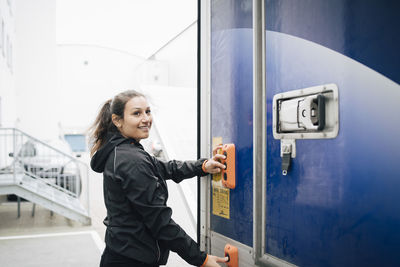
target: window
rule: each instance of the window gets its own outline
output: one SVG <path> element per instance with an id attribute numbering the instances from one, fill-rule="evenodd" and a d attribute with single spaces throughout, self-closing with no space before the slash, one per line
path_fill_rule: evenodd
<path id="1" fill-rule="evenodd" d="M 11 42 L 9 42 L 8 47 L 8 58 L 7 63 L 11 73 L 13 72 L 13 47 Z"/>
<path id="2" fill-rule="evenodd" d="M 0 96 L 0 127 L 2 127 L 2 100 Z"/>
<path id="3" fill-rule="evenodd" d="M 7 35 L 6 42 L 6 58 L 8 67 L 11 68 L 11 56 L 12 58 L 11 51 L 11 47 L 9 35 Z"/>
<path id="4" fill-rule="evenodd" d="M 73 152 L 83 152 L 87 151 L 86 138 L 86 136 L 82 134 L 65 134 L 64 137 L 67 142 L 70 146 Z"/>
<path id="5" fill-rule="evenodd" d="M 13 56 L 12 53 L 12 45 L 9 35 L 7 35 L 7 45 L 6 50 L 7 54 L 6 59 L 7 57 L 7 65 L 9 68 L 11 73 L 12 71 Z"/>
<path id="6" fill-rule="evenodd" d="M 11 0 L 7 0 L 8 8 L 9 6 L 9 10 L 11 17 L 13 15 L 12 4 L 13 4 Z"/>
<path id="7" fill-rule="evenodd" d="M 10 38 L 11 37 L 7 34 L 5 46 L 3 42 L 3 54 L 5 50 L 5 53 L 6 61 L 11 73 L 12 73 L 13 63 L 13 49 L 12 44 Z"/>
<path id="8" fill-rule="evenodd" d="M 5 29 L 4 21 L 2 18 L 1 20 L 0 37 L 0 47 L 2 51 L 1 52 L 4 58 L 5 54 L 5 48 L 4 41 L 5 37 L 4 39 Z"/>

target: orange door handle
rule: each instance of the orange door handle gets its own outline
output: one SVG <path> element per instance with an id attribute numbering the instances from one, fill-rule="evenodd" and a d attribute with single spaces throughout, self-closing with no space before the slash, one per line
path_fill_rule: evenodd
<path id="1" fill-rule="evenodd" d="M 224 144 L 222 148 L 221 153 L 226 156 L 226 159 L 222 160 L 221 163 L 225 165 L 227 169 L 223 169 L 221 173 L 222 177 L 222 184 L 226 187 L 232 189 L 236 188 L 236 184 L 235 167 L 236 167 L 235 160 L 235 145 L 233 144 Z"/>
<path id="2" fill-rule="evenodd" d="M 226 265 L 229 267 L 238 267 L 238 251 L 237 247 L 233 246 L 227 243 L 224 249 L 225 257 L 229 257 L 228 262 L 226 262 Z"/>

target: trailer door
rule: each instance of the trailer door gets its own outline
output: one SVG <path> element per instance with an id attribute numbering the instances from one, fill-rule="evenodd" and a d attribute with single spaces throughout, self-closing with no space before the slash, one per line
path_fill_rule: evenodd
<path id="1" fill-rule="evenodd" d="M 202 248 L 215 255 L 224 256 L 224 248 L 227 243 L 231 244 L 239 249 L 240 266 L 254 266 L 253 251 L 253 124 L 253 41 L 252 18 L 252 1 L 238 1 L 222 0 L 224 1 L 200 1 L 202 14 L 201 43 L 202 58 L 201 65 L 202 82 L 201 86 L 202 120 L 202 156 L 210 156 L 213 146 L 222 143 L 231 143 L 235 145 L 236 151 L 236 189 L 225 188 L 222 184 L 220 175 L 214 175 L 210 180 L 202 179 L 201 190 L 201 242 Z"/>
<path id="2" fill-rule="evenodd" d="M 199 2 L 201 9 L 201 128 L 202 156 L 210 156 L 212 147 L 220 143 L 234 143 L 236 148 L 236 189 L 223 188 L 218 175 L 201 181 L 200 238 L 202 248 L 213 254 L 222 256 L 227 242 L 239 248 L 239 266 L 400 266 L 400 167 L 398 163 L 400 156 L 400 71 L 398 13 L 399 1 L 318 0 L 302 1 L 277 0 L 253 1 L 208 0 Z"/>
<path id="3" fill-rule="evenodd" d="M 290 1 L 268 0 L 265 4 L 265 38 L 267 134 L 266 161 L 265 252 L 264 259 L 272 256 L 300 266 L 400 266 L 400 227 L 400 167 L 398 163 L 400 156 L 400 85 L 400 72 L 398 16 L 399 3 L 395 1 Z M 321 130 L 305 125 L 306 115 L 311 114 L 312 104 L 319 104 L 314 98 L 330 88 L 336 88 L 336 95 L 326 96 L 325 108 L 326 128 Z"/>

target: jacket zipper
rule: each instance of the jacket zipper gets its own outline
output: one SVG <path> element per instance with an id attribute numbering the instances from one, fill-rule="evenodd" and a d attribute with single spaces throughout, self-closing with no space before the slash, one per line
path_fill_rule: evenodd
<path id="1" fill-rule="evenodd" d="M 117 145 L 114 149 L 114 167 L 113 165 L 114 169 L 114 172 L 113 173 L 115 177 L 116 162 L 116 155 Z"/>
<path id="2" fill-rule="evenodd" d="M 158 242 L 156 239 L 156 243 L 158 254 L 157 263 L 158 263 L 160 259 L 161 253 Z"/>

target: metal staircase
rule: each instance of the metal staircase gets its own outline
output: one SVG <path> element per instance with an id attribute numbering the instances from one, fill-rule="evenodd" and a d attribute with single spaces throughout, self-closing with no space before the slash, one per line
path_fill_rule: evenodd
<path id="1" fill-rule="evenodd" d="M 92 224 L 89 214 L 88 168 L 86 164 L 67 154 L 15 128 L 0 128 L 0 195 L 7 195 L 14 194 L 35 204 L 38 204 L 54 212 L 73 220 L 78 221 L 86 225 Z"/>

